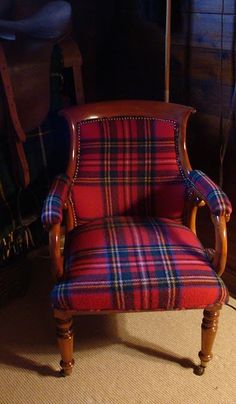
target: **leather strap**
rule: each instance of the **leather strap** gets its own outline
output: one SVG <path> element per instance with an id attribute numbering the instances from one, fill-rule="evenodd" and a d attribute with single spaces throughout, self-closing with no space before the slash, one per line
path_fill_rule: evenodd
<path id="1" fill-rule="evenodd" d="M 14 94 L 9 73 L 6 59 L 4 51 L 2 46 L 0 43 L 0 73 L 4 91 L 9 118 L 10 127 L 8 132 L 9 138 L 10 148 L 12 156 L 13 167 L 14 173 L 15 178 L 19 186 L 25 188 L 29 184 L 30 180 L 30 176 L 28 163 L 26 159 L 25 152 L 23 147 L 23 143 L 26 139 L 25 133 L 20 123 L 14 99 Z"/>

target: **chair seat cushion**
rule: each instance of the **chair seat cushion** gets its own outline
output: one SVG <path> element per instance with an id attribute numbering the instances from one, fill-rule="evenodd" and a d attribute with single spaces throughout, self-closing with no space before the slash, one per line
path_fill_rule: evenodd
<path id="1" fill-rule="evenodd" d="M 125 311 L 164 310 L 202 308 L 218 303 L 223 304 L 227 299 L 228 295 L 227 290 L 221 279 L 215 273 L 201 244 L 192 231 L 182 225 L 171 220 L 148 217 L 143 218 L 122 216 L 109 218 L 98 219 L 79 226 L 70 233 L 65 247 L 65 275 L 54 288 L 51 295 L 54 308 L 82 311 Z"/>

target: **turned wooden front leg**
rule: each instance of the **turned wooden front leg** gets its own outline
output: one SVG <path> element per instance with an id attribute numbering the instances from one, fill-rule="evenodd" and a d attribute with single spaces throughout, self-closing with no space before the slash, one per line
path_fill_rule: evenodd
<path id="1" fill-rule="evenodd" d="M 62 360 L 60 361 L 60 365 L 62 369 L 61 371 L 62 375 L 66 376 L 71 374 L 74 363 L 73 354 L 73 320 L 71 317 L 67 319 L 62 319 L 55 317 L 57 333 L 57 338 L 60 352 Z"/>
<path id="2" fill-rule="evenodd" d="M 197 368 L 196 373 L 200 375 L 203 374 L 208 362 L 213 358 L 212 349 L 214 342 L 218 327 L 218 321 L 221 308 L 221 305 L 217 305 L 212 308 L 204 309 L 204 316 L 202 322 L 202 336 L 201 351 L 199 352 L 199 356 L 201 361 L 201 365 Z"/>

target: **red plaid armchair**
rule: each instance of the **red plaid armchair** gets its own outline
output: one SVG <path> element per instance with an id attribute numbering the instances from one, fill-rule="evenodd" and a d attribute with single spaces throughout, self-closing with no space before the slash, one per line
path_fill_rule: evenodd
<path id="1" fill-rule="evenodd" d="M 52 304 L 56 321 L 59 346 L 62 358 L 60 364 L 64 375 L 70 374 L 73 366 L 73 344 L 72 317 L 77 314 L 193 309 L 204 309 L 202 328 L 202 346 L 199 355 L 201 362 L 197 373 L 202 374 L 212 355 L 212 347 L 217 327 L 219 312 L 228 297 L 228 292 L 220 277 L 225 267 L 227 250 L 226 225 L 231 213 L 231 205 L 226 195 L 201 171 L 191 169 L 186 149 L 185 137 L 187 121 L 193 109 L 187 106 L 148 101 L 115 101 L 83 105 L 62 111 L 70 134 L 70 155 L 67 172 L 57 177 L 45 202 L 42 214 L 42 222 L 50 232 L 50 249 L 53 268 L 57 281 L 51 293 Z M 215 228 L 215 255 L 210 258 L 197 237 L 195 221 L 198 207 L 204 204 L 208 205 Z M 64 252 L 61 251 L 61 234 L 65 234 Z"/>

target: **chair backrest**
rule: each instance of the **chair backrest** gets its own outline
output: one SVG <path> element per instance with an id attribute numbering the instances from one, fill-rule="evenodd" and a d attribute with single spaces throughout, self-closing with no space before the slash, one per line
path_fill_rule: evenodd
<path id="1" fill-rule="evenodd" d="M 184 170 L 190 169 L 185 144 L 185 133 L 187 118 L 194 109 L 177 105 L 159 102 L 139 101 L 116 101 L 112 102 L 92 104 L 63 113 L 70 125 L 72 138 L 71 159 L 69 163 L 67 174 L 73 178 L 73 185 L 71 189 L 71 203 L 76 224 L 102 217 L 122 215 L 167 217 L 181 221 L 183 213 L 186 188 Z"/>

